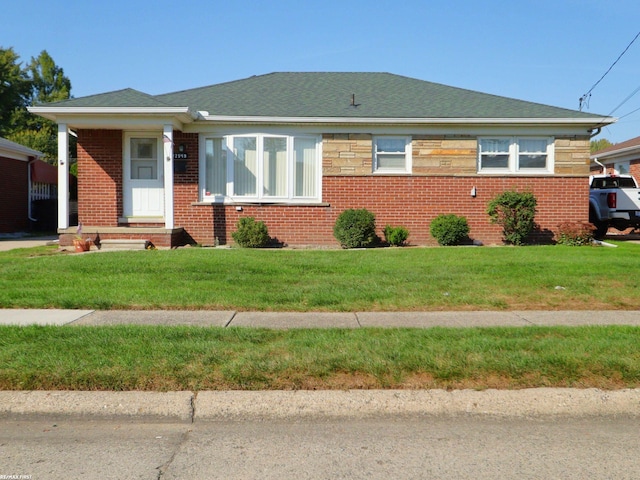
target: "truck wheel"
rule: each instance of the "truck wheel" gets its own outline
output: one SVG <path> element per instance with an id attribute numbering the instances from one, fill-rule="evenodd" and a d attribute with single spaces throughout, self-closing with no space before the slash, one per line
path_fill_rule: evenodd
<path id="1" fill-rule="evenodd" d="M 596 228 L 595 232 L 594 233 L 594 238 L 598 239 L 599 240 L 603 239 L 606 235 L 608 230 L 608 224 L 604 222 L 601 222 L 597 221 L 595 222 L 591 222 Z"/>
<path id="2" fill-rule="evenodd" d="M 608 223 L 598 220 L 593 208 L 590 208 L 589 222 L 594 225 L 596 229 L 594 233 L 594 238 L 599 240 L 605 237 L 608 230 Z"/>

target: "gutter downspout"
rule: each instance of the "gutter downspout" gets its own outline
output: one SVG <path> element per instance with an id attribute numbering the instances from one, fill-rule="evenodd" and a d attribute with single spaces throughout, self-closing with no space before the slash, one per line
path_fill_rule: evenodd
<path id="1" fill-rule="evenodd" d="M 32 217 L 32 188 L 31 169 L 31 165 L 39 159 L 33 157 L 29 157 L 29 161 L 27 162 L 28 176 L 28 219 L 32 222 L 37 222 L 38 220 Z"/>
<path id="2" fill-rule="evenodd" d="M 602 167 L 602 174 L 606 174 L 606 169 L 605 165 L 604 165 L 596 158 L 594 158 L 594 162 L 598 165 Z"/>

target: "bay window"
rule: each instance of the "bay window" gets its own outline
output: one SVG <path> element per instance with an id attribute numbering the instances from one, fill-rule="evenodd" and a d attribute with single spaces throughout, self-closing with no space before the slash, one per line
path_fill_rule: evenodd
<path id="1" fill-rule="evenodd" d="M 543 137 L 496 137 L 492 138 L 479 138 L 478 143 L 478 172 L 483 173 L 519 173 L 528 174 L 553 173 L 554 155 L 554 143 L 553 138 Z"/>
<path id="2" fill-rule="evenodd" d="M 320 201 L 321 164 L 320 155 L 320 138 L 315 136 L 257 135 L 232 135 L 221 137 L 204 137 L 204 166 L 202 196 L 203 200 L 220 200 L 262 202 L 289 202 Z"/>

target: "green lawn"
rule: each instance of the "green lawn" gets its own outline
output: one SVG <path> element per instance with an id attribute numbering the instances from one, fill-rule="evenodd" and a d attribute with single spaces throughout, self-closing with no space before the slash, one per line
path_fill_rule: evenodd
<path id="1" fill-rule="evenodd" d="M 640 328 L 623 326 L 486 328 L 476 329 L 346 329 L 272 330 L 240 328 L 156 327 L 134 325 L 107 327 L 0 327 L 0 390 L 137 390 L 294 389 L 407 388 L 464 388 L 595 387 L 607 389 L 640 387 Z"/>
<path id="2" fill-rule="evenodd" d="M 546 328 L 540 327 L 465 329 L 319 329 L 282 331 L 253 329 L 144 326 L 107 327 L 0 327 L 0 389 L 145 390 L 386 388 L 515 388 L 555 386 L 615 388 L 640 387 L 640 328 L 619 326 Z M 632 309 L 640 308 L 640 245 L 620 243 L 618 248 L 548 246 L 491 248 L 395 248 L 360 250 L 259 250 L 194 248 L 165 251 L 112 252 L 76 255 L 61 253 L 54 248 L 26 249 L 0 253 L 0 308 L 59 308 L 234 309 L 239 310 L 328 311 L 506 309 Z"/>
<path id="3" fill-rule="evenodd" d="M 618 248 L 549 246 L 513 247 L 384 248 L 363 250 L 219 249 L 196 248 L 171 250 L 115 252 L 74 255 L 56 252 L 55 248 L 27 249 L 0 253 L 0 308 L 178 309 L 215 309 L 293 311 L 372 311 L 498 309 L 638 309 L 640 305 L 640 244 L 620 243 Z"/>

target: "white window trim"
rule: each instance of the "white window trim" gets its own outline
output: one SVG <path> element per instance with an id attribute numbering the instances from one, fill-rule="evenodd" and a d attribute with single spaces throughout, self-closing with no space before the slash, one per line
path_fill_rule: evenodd
<path id="1" fill-rule="evenodd" d="M 412 136 L 386 135 L 377 135 L 372 137 L 372 168 L 374 174 L 412 174 Z M 405 141 L 405 163 L 404 168 L 386 168 L 378 167 L 377 153 L 377 149 L 376 147 L 378 139 L 399 139 Z"/>
<path id="2" fill-rule="evenodd" d="M 244 133 L 233 134 L 199 134 L 199 181 L 200 201 L 216 203 L 256 203 L 271 204 L 275 203 L 298 204 L 321 203 L 322 199 L 322 139 L 321 135 L 311 134 L 251 133 Z M 261 163 L 264 138 L 285 138 L 287 147 L 287 196 L 264 196 L 261 190 L 263 178 L 263 168 L 258 168 L 257 183 L 257 195 L 234 195 L 234 176 L 233 139 L 255 137 L 256 141 L 257 161 Z M 294 155 L 294 142 L 296 138 L 306 138 L 315 140 L 316 149 L 315 196 L 309 197 L 295 196 Z M 223 145 L 227 152 L 226 159 L 226 191 L 224 195 L 207 195 L 206 188 L 206 143 L 207 139 L 223 139 Z"/>
<path id="3" fill-rule="evenodd" d="M 550 175 L 554 174 L 555 156 L 555 142 L 553 137 L 543 136 L 486 136 L 482 137 L 478 137 L 477 172 L 484 175 L 499 174 L 541 175 Z M 518 163 L 519 155 L 519 140 L 543 140 L 547 142 L 547 146 L 546 150 L 547 160 L 545 168 L 520 168 Z M 507 168 L 489 168 L 481 169 L 482 161 L 481 140 L 509 140 L 509 159 Z"/>

